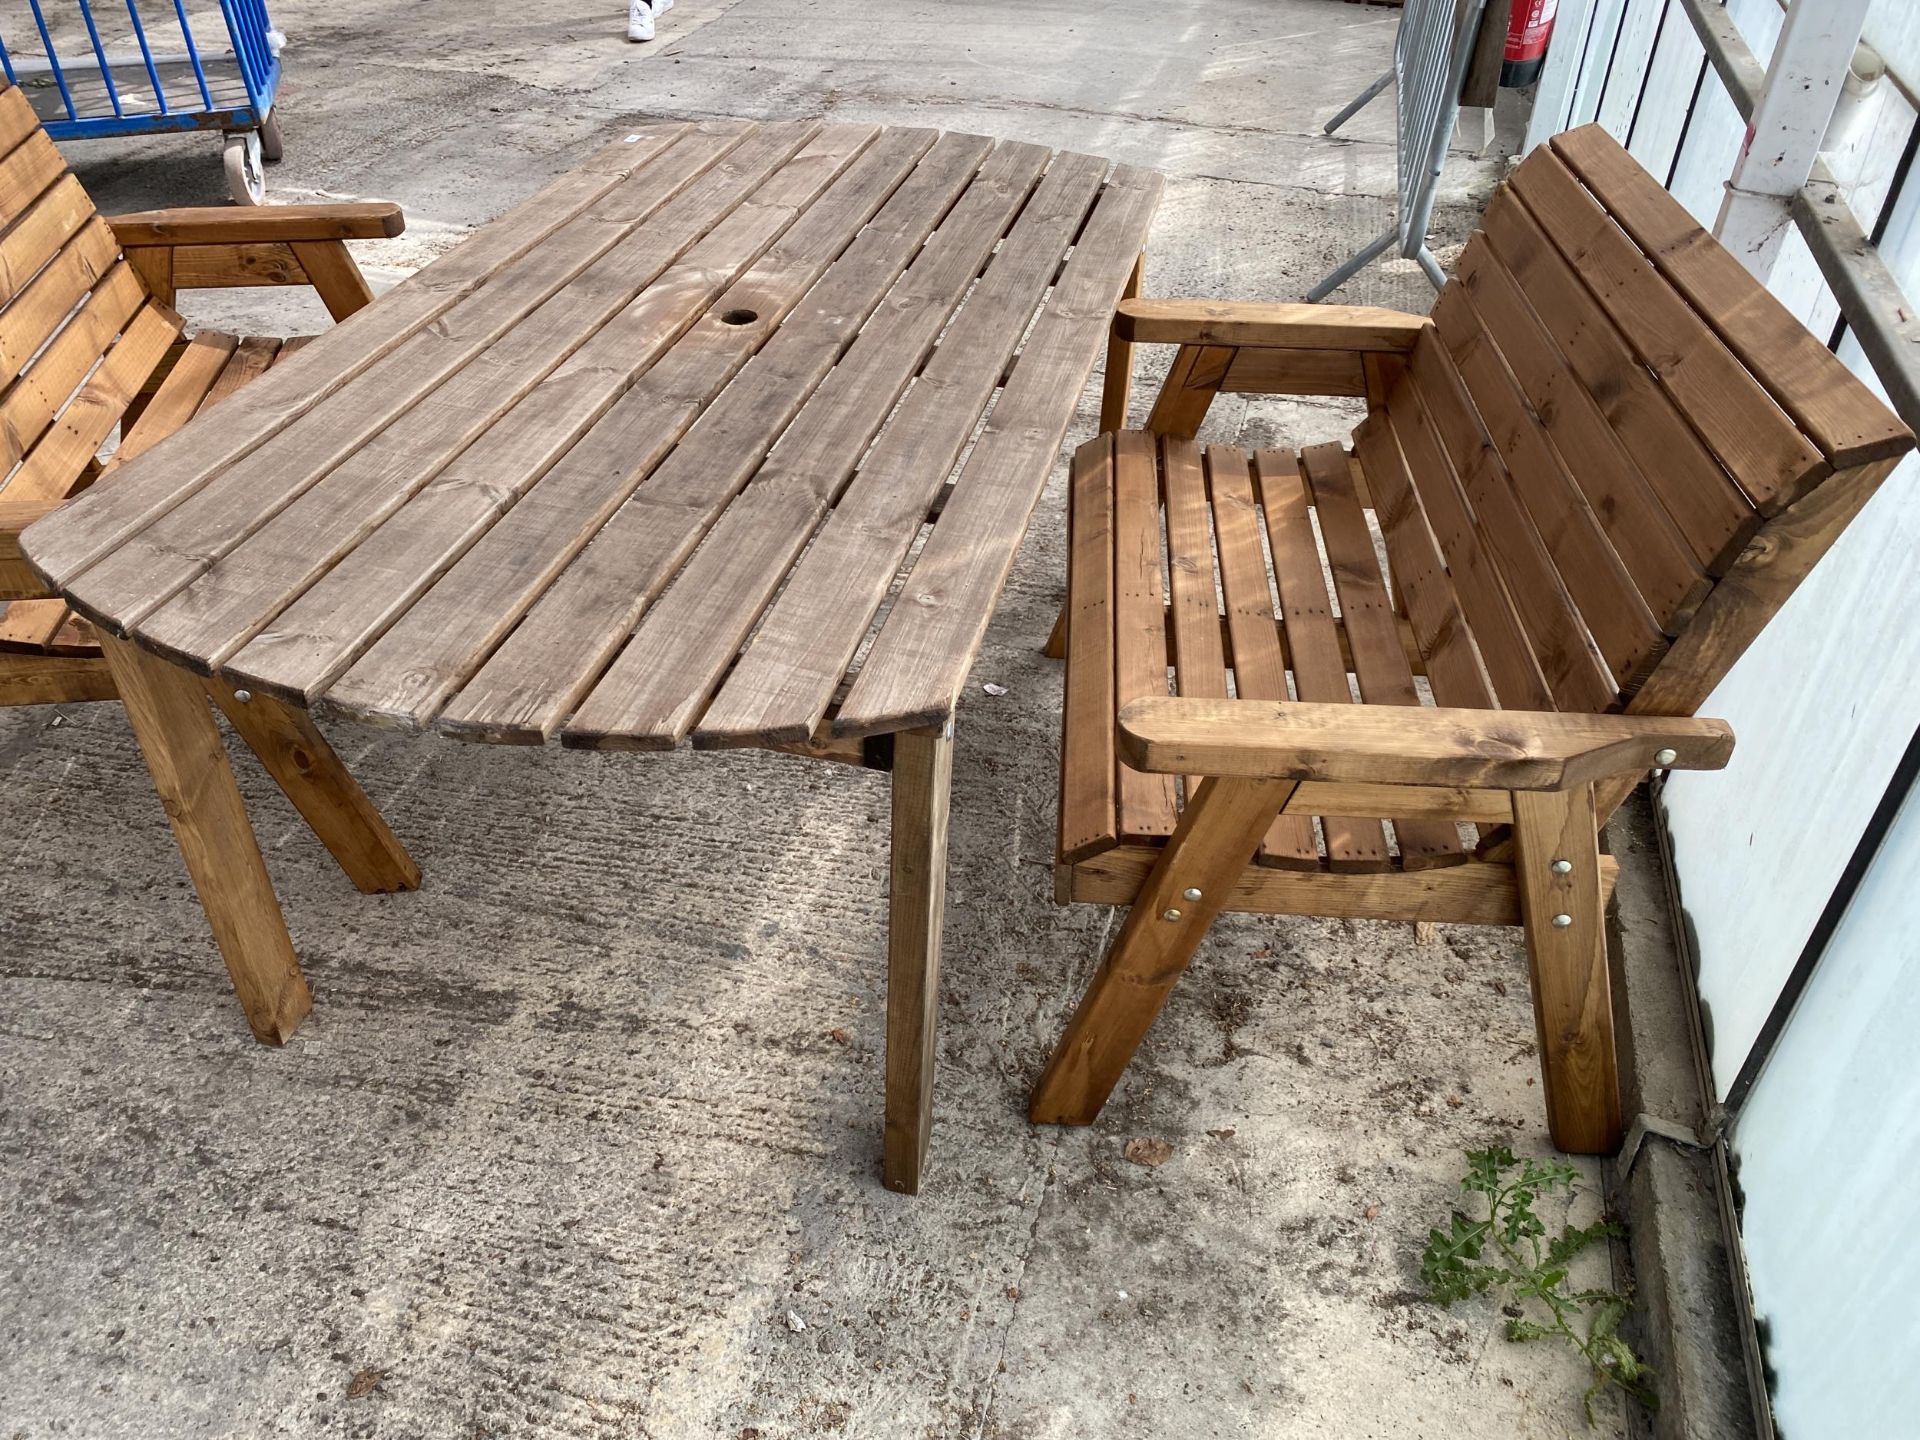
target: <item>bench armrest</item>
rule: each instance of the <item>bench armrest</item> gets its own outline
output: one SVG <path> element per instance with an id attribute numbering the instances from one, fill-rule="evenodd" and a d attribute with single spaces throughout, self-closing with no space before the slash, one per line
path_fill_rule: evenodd
<path id="1" fill-rule="evenodd" d="M 26 562 L 19 540 L 21 532 L 34 522 L 58 508 L 62 500 L 9 501 L 0 496 L 0 602 L 21 599 L 50 598 L 53 593 Z"/>
<path id="2" fill-rule="evenodd" d="M 1133 343 L 1171 343 L 1238 347 L 1393 352 L 1408 352 L 1431 322 L 1425 317 L 1380 308 L 1297 303 L 1267 303 L 1131 298 L 1120 301 L 1112 328 L 1117 339 Z"/>
<path id="3" fill-rule="evenodd" d="M 1726 722 L 1711 719 L 1282 702 L 1179 699 L 1170 697 L 1135 700 L 1120 709 L 1119 724 L 1121 753 L 1135 769 L 1157 773 L 1478 788 L 1514 791 L 1558 791 L 1616 776 L 1654 769 L 1719 769 L 1728 763 L 1735 738 Z"/>
<path id="4" fill-rule="evenodd" d="M 214 207 L 165 209 L 107 217 L 118 244 L 125 247 L 311 242 L 395 237 L 405 231 L 402 208 L 395 202 L 342 203 L 303 205 Z"/>

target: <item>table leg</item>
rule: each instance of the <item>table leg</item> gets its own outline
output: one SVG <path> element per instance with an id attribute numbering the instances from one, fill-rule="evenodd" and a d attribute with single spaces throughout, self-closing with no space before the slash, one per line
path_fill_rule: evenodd
<path id="1" fill-rule="evenodd" d="M 907 732 L 895 736 L 893 779 L 883 1181 L 890 1190 L 918 1194 L 928 1147 L 935 1062 L 940 948 L 944 909 L 952 751 L 952 724 L 937 731 Z"/>
<path id="2" fill-rule="evenodd" d="M 311 1000 L 202 682 L 185 670 L 143 653 L 130 643 L 101 632 L 100 642 L 151 776 L 253 1032 L 264 1043 L 281 1044 L 292 1035 L 311 1008 Z"/>
<path id="3" fill-rule="evenodd" d="M 420 869 L 306 712 L 265 695 L 239 691 L 218 677 L 204 681 L 212 698 L 357 888 L 367 894 L 419 889 Z"/>
<path id="4" fill-rule="evenodd" d="M 1128 418 L 1134 345 L 1131 341 L 1122 340 L 1117 333 L 1111 333 L 1103 376 L 1099 427 L 1102 432 L 1124 429 Z M 1137 260 L 1123 292 L 1123 300 L 1140 296 L 1143 282 L 1145 258 L 1143 253 Z"/>

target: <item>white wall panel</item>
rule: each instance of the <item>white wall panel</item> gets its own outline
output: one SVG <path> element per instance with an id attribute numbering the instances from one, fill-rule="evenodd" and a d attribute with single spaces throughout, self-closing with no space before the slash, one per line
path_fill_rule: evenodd
<path id="1" fill-rule="evenodd" d="M 1740 1118 L 1733 1140 L 1744 1204 L 1742 1224 L 1755 1303 L 1768 1335 L 1777 1422 L 1785 1440 L 1891 1440 L 1920 1431 L 1920 1187 L 1920 1075 L 1915 1038 L 1920 1031 L 1920 795 L 1908 801 L 1851 905 Z"/>
<path id="2" fill-rule="evenodd" d="M 1700 83 L 1705 53 L 1682 6 L 1667 4 L 1626 143 L 1630 152 L 1662 185 L 1666 182 Z"/>
<path id="3" fill-rule="evenodd" d="M 1907 603 L 1920 544 L 1920 466 L 1909 459 L 1886 484 L 1701 710 L 1732 723 L 1737 737 L 1733 762 L 1725 772 L 1675 773 L 1664 793 L 1682 902 L 1697 942 L 1702 1000 L 1710 1024 L 1714 1081 L 1724 1097 L 1832 892 L 1920 717 L 1920 626 L 1913 625 Z"/>

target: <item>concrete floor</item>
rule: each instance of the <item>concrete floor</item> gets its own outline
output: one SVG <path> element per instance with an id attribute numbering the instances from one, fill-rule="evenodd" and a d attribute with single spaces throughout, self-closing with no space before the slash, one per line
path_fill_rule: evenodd
<path id="1" fill-rule="evenodd" d="M 1491 1306 L 1436 1309 L 1418 1296 L 1418 1250 L 1452 1203 L 1463 1149 L 1495 1141 L 1545 1151 L 1523 957 L 1516 934 L 1454 927 L 1420 947 L 1407 926 L 1237 917 L 1220 924 L 1098 1126 L 1073 1132 L 1029 1128 L 1022 1099 L 1114 923 L 1111 913 L 1049 903 L 1058 670 L 1037 653 L 1063 586 L 1061 476 L 1036 517 L 960 717 L 934 1166 L 917 1201 L 878 1186 L 886 790 L 883 776 L 773 756 L 493 751 L 358 731 L 336 739 L 430 877 L 416 896 L 359 898 L 244 756 L 239 770 L 318 1003 L 296 1041 L 277 1053 L 251 1043 L 117 707 L 0 711 L 0 1436 L 670 1437 L 1501 1437 L 1586 1434 L 1572 1357 L 1503 1341 Z M 389 196 L 407 205 L 409 236 L 364 252 L 389 274 L 420 264 L 633 118 L 729 114 L 913 121 L 1093 150 L 1168 172 L 1149 283 L 1152 292 L 1289 298 L 1387 222 L 1393 170 L 1385 105 L 1330 142 L 1317 124 L 1387 62 L 1395 12 L 1326 0 L 1117 0 L 978 8 L 919 0 L 681 0 L 650 48 L 627 46 L 617 5 L 285 0 L 287 161 L 270 174 L 274 198 Z M 71 151 L 104 210 L 220 200 L 217 144 L 196 137 Z M 1208 433 L 1249 442 L 1331 439 L 1348 421 L 1339 404 L 1222 403 Z M 316 328 L 318 308 L 261 290 L 192 311 L 259 330 Z M 1427 285 L 1404 264 L 1365 271 L 1345 298 L 1424 309 Z M 1438 227 L 1457 241 L 1489 170 L 1459 161 Z M 1129 1138 L 1165 1138 L 1172 1158 L 1153 1168 L 1123 1158 Z M 1094 429 L 1090 394 L 1071 440 Z"/>

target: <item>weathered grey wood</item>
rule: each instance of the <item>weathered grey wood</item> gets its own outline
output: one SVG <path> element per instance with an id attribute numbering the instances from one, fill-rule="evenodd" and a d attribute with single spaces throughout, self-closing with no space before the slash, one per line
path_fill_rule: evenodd
<path id="1" fill-rule="evenodd" d="M 622 311 L 641 293 L 656 343 L 663 347 L 722 284 L 686 260 L 737 206 L 784 166 L 817 127 L 795 125 L 757 131 L 608 251 L 531 309 L 514 290 L 490 288 L 471 306 L 373 368 L 318 417 L 273 441 L 88 571 L 84 587 L 95 617 L 121 628 L 137 625 L 150 643 L 182 659 L 238 641 L 368 530 L 590 340 L 611 344 L 603 329 L 615 315 L 635 327 L 645 322 Z M 445 337 L 464 318 L 481 325 L 480 336 Z M 192 595 L 169 598 L 205 574 Z M 423 394 L 422 377 L 439 376 L 438 386 Z M 843 155 L 831 151 L 820 162 L 845 164 Z M 758 253 L 747 245 L 735 264 Z"/>
<path id="2" fill-rule="evenodd" d="M 908 602 L 893 608 L 835 721 L 835 734 L 862 735 L 939 722 L 953 713 L 1032 510 L 1059 449 L 1072 413 L 1062 400 L 1083 390 L 1102 345 L 1110 314 L 1141 251 L 1162 185 L 1159 176 L 1122 165 L 1114 173 L 1024 348 L 935 528 L 907 581 Z"/>
<path id="3" fill-rule="evenodd" d="M 354 326 L 335 329 L 301 352 L 301 364 L 282 366 L 226 417 L 218 443 L 205 433 L 158 448 L 142 471 L 137 491 L 102 484 L 35 530 L 30 555 L 53 583 L 64 583 L 313 408 L 405 341 L 493 280 L 636 173 L 647 174 L 652 161 L 671 151 L 688 126 L 645 127 L 609 146 L 396 287 L 371 316 L 357 317 Z"/>
<path id="4" fill-rule="evenodd" d="M 1003 183 L 975 185 L 889 295 L 881 310 L 781 436 L 778 447 L 708 534 L 707 541 L 644 620 L 634 638 L 579 708 L 562 735 L 567 744 L 656 746 L 676 744 L 688 732 L 760 611 L 861 458 L 1025 200 L 1046 156 L 1036 150 Z M 1011 352 L 1079 218 L 1050 219 L 1051 206 L 1028 213 L 1045 238 L 1035 247 L 1012 235 L 980 284 L 994 286 L 994 272 L 1011 251 L 1016 273 L 1014 302 L 977 312 L 988 328 L 945 337 L 942 374 L 906 402 L 892 423 L 906 428 L 875 460 L 884 476 L 902 445 L 914 445 L 923 485 L 936 485 L 944 474 L 940 449 L 925 446 L 932 410 L 943 409 L 948 419 L 969 414 L 948 395 L 942 382 L 960 366 L 993 375 Z M 900 552 L 863 534 L 866 544 L 846 560 L 879 588 L 892 579 Z M 1078 198 L 1081 214 L 1096 193 L 1103 165 L 1062 163 L 1085 174 Z M 1042 263 L 1021 266 L 1019 261 L 1050 251 Z"/>
<path id="5" fill-rule="evenodd" d="M 841 216 L 828 244 L 803 249 L 804 268 L 776 267 L 733 291 L 508 515 L 332 690 L 332 702 L 404 724 L 425 724 L 470 677 L 472 682 L 444 718 L 445 731 L 491 738 L 520 727 L 522 697 L 540 713 L 536 742 L 564 719 L 567 687 L 584 687 L 606 663 L 587 652 L 623 636 L 627 608 L 639 609 L 671 573 L 661 554 L 684 555 L 831 365 L 975 170 L 986 146 L 955 143 L 936 147 L 818 282 L 805 290 L 861 215 Z M 669 500 L 638 527 L 619 506 L 642 483 Z M 494 646 L 536 601 L 541 601 L 498 656 Z M 760 320 L 732 325 L 725 318 L 747 310 Z M 565 569 L 591 540 L 587 558 Z M 597 560 L 612 567 L 595 582 Z"/>
<path id="6" fill-rule="evenodd" d="M 611 488 L 632 488 L 757 349 L 933 141 L 932 131 L 889 131 L 860 155 L 778 240 L 706 308 L 634 384 L 597 415 L 582 408 L 576 370 L 601 369 L 616 379 L 655 354 L 659 340 L 631 333 L 646 314 L 638 302 L 489 432 L 485 444 L 471 447 L 224 664 L 228 672 L 278 692 L 314 699 L 356 661 L 362 661 L 339 704 L 366 693 L 382 713 L 405 718 L 416 705 L 436 706 L 467 676 L 557 569 L 550 529 L 577 506 L 603 521 Z M 705 242 L 683 262 L 698 273 L 725 273 Z M 738 325 L 723 318 L 751 312 L 756 320 Z"/>
<path id="7" fill-rule="evenodd" d="M 816 139 L 652 281 L 636 299 L 634 266 L 594 268 L 410 413 L 407 426 L 390 428 L 248 540 L 197 584 L 140 627 L 149 642 L 221 664 L 269 621 L 233 617 L 260 611 L 261 595 L 274 585 L 271 610 L 325 573 L 321 592 L 303 597 L 273 633 L 294 638 L 304 651 L 282 647 L 284 661 L 319 653 L 332 674 L 363 646 L 368 632 L 397 611 L 393 593 L 411 599 L 446 565 L 440 558 L 455 542 L 437 527 L 442 513 L 429 503 L 398 524 L 408 499 L 431 487 L 495 514 L 554 463 L 618 398 L 634 376 L 655 361 L 871 138 L 871 132 L 837 128 Z M 666 257 L 703 227 L 698 214 L 670 217 L 679 233 L 659 236 Z M 297 676 L 270 687 L 307 700 L 325 677 Z M 225 577 L 233 600 L 211 616 L 207 590 Z M 382 538 L 365 560 L 344 549 L 377 534 Z M 583 323 L 590 327 L 583 342 L 571 332 Z"/>
<path id="8" fill-rule="evenodd" d="M 1007 147 L 991 158 L 971 186 L 966 183 L 980 157 L 953 150 L 936 163 L 933 156 L 883 214 L 884 225 L 870 228 L 691 429 L 677 450 L 597 532 L 566 531 L 577 558 L 544 594 L 512 637 L 482 666 L 442 716 L 441 728 L 470 738 L 540 740 L 554 733 L 600 674 L 644 611 L 854 339 L 939 215 L 965 190 L 984 183 L 991 191 L 1018 175 L 1029 185 L 1039 157 L 1023 147 Z"/>
<path id="9" fill-rule="evenodd" d="M 1097 193 L 1105 162 L 1065 154 L 1058 157 L 900 409 L 892 418 L 808 550 L 700 724 L 694 742 L 706 745 L 780 743 L 813 733 L 922 524 L 1015 348 L 1063 251 Z"/>

